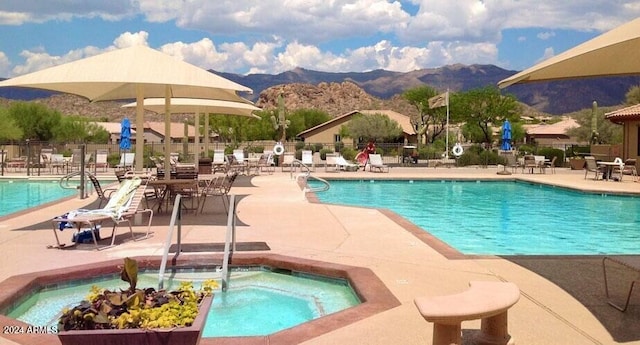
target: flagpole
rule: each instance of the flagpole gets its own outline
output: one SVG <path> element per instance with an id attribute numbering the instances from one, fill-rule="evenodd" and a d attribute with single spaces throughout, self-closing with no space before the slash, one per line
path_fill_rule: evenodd
<path id="1" fill-rule="evenodd" d="M 446 107 L 446 154 L 445 156 L 448 161 L 449 158 L 449 154 L 448 156 L 449 150 L 449 89 L 447 89 L 446 96 L 445 95 Z"/>

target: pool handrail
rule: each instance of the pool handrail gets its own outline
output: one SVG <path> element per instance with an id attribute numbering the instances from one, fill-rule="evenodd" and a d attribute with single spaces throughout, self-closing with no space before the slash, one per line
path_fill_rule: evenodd
<path id="1" fill-rule="evenodd" d="M 304 169 L 305 171 L 301 172 L 300 174 L 296 175 L 295 179 L 296 181 L 300 178 L 304 178 L 304 186 L 303 193 L 306 195 L 307 192 L 319 192 L 326 191 L 330 189 L 330 185 L 328 181 L 322 178 L 315 176 L 311 174 L 311 170 L 306 164 L 299 160 L 295 159 L 292 163 L 292 168 L 290 174 L 291 179 L 294 179 L 293 174 L 296 165 L 300 167 L 301 171 Z M 323 187 L 310 188 L 308 184 L 308 179 L 310 178 L 314 179 L 323 183 Z"/>
<path id="2" fill-rule="evenodd" d="M 165 242 L 161 264 L 158 275 L 158 290 L 163 289 L 164 282 L 164 278 L 168 257 L 169 250 L 172 243 L 173 233 L 176 223 L 178 227 L 177 242 L 177 248 L 176 253 L 174 256 L 174 261 L 178 257 L 181 251 L 181 224 L 182 214 L 181 210 L 182 206 L 182 194 L 177 194 L 175 198 L 172 214 L 170 221 L 169 228 Z"/>
<path id="3" fill-rule="evenodd" d="M 181 242 L 182 196 L 181 194 L 177 194 L 174 204 L 171 218 L 165 242 L 161 264 L 158 274 L 158 290 L 163 289 L 165 272 L 168 259 L 169 250 L 172 244 L 173 233 L 176 223 L 178 228 L 177 237 L 177 245 L 176 252 L 173 258 L 174 262 L 177 259 L 181 251 Z M 229 196 L 229 207 L 227 225 L 227 230 L 225 238 L 225 244 L 221 278 L 222 282 L 221 287 L 223 291 L 226 291 L 230 280 L 229 268 L 230 256 L 236 249 L 236 199 L 234 193 Z"/>
<path id="4" fill-rule="evenodd" d="M 226 291 L 229 283 L 230 276 L 229 272 L 229 268 L 230 256 L 236 249 L 236 199 L 234 194 L 230 194 L 229 205 L 227 224 L 227 230 L 225 238 L 225 244 L 223 261 L 222 270 L 221 285 L 222 291 Z"/>
<path id="5" fill-rule="evenodd" d="M 74 189 L 79 190 L 79 197 L 82 199 L 86 198 L 85 184 L 86 182 L 85 177 L 92 173 L 83 169 L 79 170 L 81 171 L 72 172 L 60 178 L 59 183 L 60 187 L 64 189 Z M 80 175 L 80 180 L 78 185 L 74 186 L 69 185 L 69 180 L 74 177 Z"/>

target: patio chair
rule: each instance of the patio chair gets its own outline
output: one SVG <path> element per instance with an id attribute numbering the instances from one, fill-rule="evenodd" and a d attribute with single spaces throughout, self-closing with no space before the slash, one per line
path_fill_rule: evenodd
<path id="1" fill-rule="evenodd" d="M 116 231 L 119 224 L 125 222 L 127 223 L 133 240 L 136 240 L 131 224 L 131 220 L 136 214 L 149 213 L 149 220 L 146 235 L 142 238 L 147 238 L 149 234 L 151 222 L 153 217 L 153 211 L 149 209 L 138 210 L 145 193 L 146 185 L 141 179 L 137 178 L 123 180 L 120 184 L 117 190 L 112 195 L 105 207 L 100 209 L 89 210 L 83 209 L 71 211 L 60 217 L 55 217 L 52 221 L 54 234 L 56 239 L 57 248 L 62 248 L 71 247 L 60 243 L 57 232 L 68 227 L 76 227 L 77 231 L 76 233 L 80 233 L 83 227 L 91 229 L 92 239 L 97 250 L 101 249 L 98 244 L 96 234 L 93 230 L 106 221 L 110 221 L 114 224 L 112 229 L 110 245 L 105 247 L 114 247 Z"/>
<path id="2" fill-rule="evenodd" d="M 224 150 L 220 149 L 219 149 L 214 150 L 214 151 L 212 163 L 212 171 L 215 175 L 216 172 L 221 172 L 226 173 L 229 167 L 228 166 L 227 162 L 225 161 L 225 157 Z"/>
<path id="3" fill-rule="evenodd" d="M 19 169 L 26 168 L 27 164 L 27 157 L 25 156 L 20 156 L 20 157 L 9 159 L 9 160 L 5 162 L 7 168 L 14 168 L 16 172 Z"/>
<path id="4" fill-rule="evenodd" d="M 622 181 L 623 175 L 628 175 L 633 176 L 636 181 L 638 178 L 637 170 L 636 165 L 636 159 L 634 159 L 630 158 L 625 160 L 623 164 L 619 167 L 614 167 L 613 169 L 613 173 L 619 173 L 620 177 L 620 181 Z"/>
<path id="5" fill-rule="evenodd" d="M 342 156 L 338 156 L 337 158 L 336 156 L 336 165 L 338 169 L 338 170 L 349 171 L 357 171 L 359 167 L 359 165 L 357 164 L 351 163 L 347 161 Z"/>
<path id="6" fill-rule="evenodd" d="M 44 148 L 40 150 L 40 156 L 41 158 L 40 163 L 44 168 L 49 169 L 51 173 L 52 172 L 51 163 L 51 156 L 53 153 L 53 149 L 48 148 Z"/>
<path id="7" fill-rule="evenodd" d="M 273 158 L 273 153 L 269 152 L 264 152 L 261 156 L 258 161 L 257 166 L 259 172 L 265 171 L 271 174 L 275 171 L 274 163 Z"/>
<path id="8" fill-rule="evenodd" d="M 584 176 L 585 180 L 590 172 L 594 172 L 594 180 L 598 180 L 598 177 L 602 175 L 604 172 L 602 167 L 598 167 L 595 157 L 591 156 L 586 156 L 585 159 L 585 178 Z"/>
<path id="9" fill-rule="evenodd" d="M 180 156 L 178 152 L 171 152 L 170 155 L 170 163 L 171 165 L 175 165 L 175 164 L 179 163 L 179 156 Z"/>
<path id="10" fill-rule="evenodd" d="M 369 159 L 368 163 L 370 172 L 371 170 L 372 172 L 374 168 L 375 169 L 380 172 L 389 172 L 389 166 L 384 164 L 382 158 L 383 157 L 379 154 L 369 154 Z"/>
<path id="11" fill-rule="evenodd" d="M 61 169 L 64 173 L 67 167 L 67 162 L 62 154 L 52 154 L 51 157 L 51 171 L 53 172 L 54 167 L 58 173 L 59 173 Z"/>
<path id="12" fill-rule="evenodd" d="M 200 213 L 202 213 L 208 196 L 217 197 L 221 197 L 226 211 L 228 214 L 228 194 L 239 173 L 235 172 L 232 172 L 222 176 L 213 178 L 208 180 L 201 192 L 199 203 L 200 209 Z"/>
<path id="13" fill-rule="evenodd" d="M 535 169 L 540 167 L 536 161 L 535 156 L 531 155 L 525 155 L 523 159 L 524 159 L 524 162 L 522 166 L 523 172 L 524 174 L 525 169 L 529 170 L 530 173 L 533 174 Z"/>
<path id="14" fill-rule="evenodd" d="M 315 171 L 315 165 L 313 159 L 313 151 L 309 150 L 302 150 L 301 162 L 308 167 L 310 171 Z"/>
<path id="15" fill-rule="evenodd" d="M 549 168 L 552 174 L 555 174 L 555 171 L 557 156 L 553 156 L 553 157 L 550 162 L 546 163 L 545 164 L 546 167 Z"/>
<path id="16" fill-rule="evenodd" d="M 82 150 L 80 149 L 73 149 L 72 152 L 71 160 L 69 163 L 69 167 L 71 171 L 76 170 L 74 169 L 80 170 L 82 155 Z"/>
<path id="17" fill-rule="evenodd" d="M 521 165 L 517 158 L 515 154 L 506 154 L 504 156 L 506 160 L 505 167 L 505 171 L 507 167 L 511 168 L 512 173 L 518 172 L 517 171 L 517 169 L 521 167 Z"/>
<path id="18" fill-rule="evenodd" d="M 91 182 L 93 186 L 99 201 L 98 208 L 100 208 L 101 207 L 103 202 L 108 202 L 112 194 L 116 191 L 117 191 L 117 188 L 112 188 L 102 189 L 101 185 L 99 181 L 96 176 L 90 173 L 86 173 L 86 175 L 89 179 Z"/>
<path id="19" fill-rule="evenodd" d="M 282 156 L 281 167 L 281 171 L 285 172 L 285 167 L 287 167 L 288 171 L 292 171 L 294 169 L 293 164 L 295 157 L 293 152 L 285 152 Z"/>
<path id="20" fill-rule="evenodd" d="M 97 172 L 98 167 L 103 169 L 103 171 L 107 171 L 108 165 L 108 159 L 107 161 L 108 155 L 108 151 L 106 150 L 97 150 L 96 153 L 96 158 L 94 163 L 94 167 Z"/>

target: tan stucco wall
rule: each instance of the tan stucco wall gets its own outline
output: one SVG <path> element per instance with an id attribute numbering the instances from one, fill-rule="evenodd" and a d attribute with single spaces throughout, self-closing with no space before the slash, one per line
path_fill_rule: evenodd
<path id="1" fill-rule="evenodd" d="M 631 121 L 625 123 L 623 128 L 624 134 L 623 151 L 623 155 L 627 158 L 640 158 L 640 152 L 638 152 L 638 143 L 640 139 L 638 136 L 638 129 L 640 126 L 640 121 Z"/>

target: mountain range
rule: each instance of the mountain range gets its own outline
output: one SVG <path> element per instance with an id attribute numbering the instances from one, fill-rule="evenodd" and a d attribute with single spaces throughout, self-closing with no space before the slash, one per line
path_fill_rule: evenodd
<path id="1" fill-rule="evenodd" d="M 298 84 L 314 86 L 330 85 L 334 83 L 353 83 L 370 95 L 384 102 L 397 98 L 405 90 L 419 86 L 428 85 L 442 92 L 449 90 L 453 92 L 463 91 L 486 86 L 495 86 L 497 82 L 518 72 L 508 70 L 492 65 L 467 65 L 455 64 L 438 68 L 422 69 L 409 72 L 397 72 L 382 70 L 363 72 L 333 73 L 316 71 L 300 68 L 273 75 L 269 74 L 255 74 L 243 75 L 214 71 L 210 71 L 253 89 L 254 93 L 245 97 L 257 102 L 264 91 L 274 87 L 290 84 Z M 596 78 L 516 85 L 506 88 L 501 92 L 512 94 L 521 102 L 540 112 L 555 115 L 559 115 L 590 107 L 594 99 L 602 106 L 614 106 L 624 103 L 626 92 L 633 86 L 640 85 L 640 77 L 618 77 Z M 13 100 L 30 100 L 49 97 L 55 93 L 45 91 L 10 87 L 0 89 L 0 97 Z M 301 108 L 306 105 L 298 104 Z"/>

